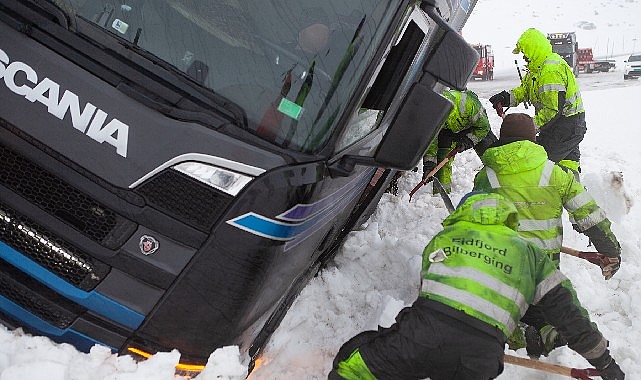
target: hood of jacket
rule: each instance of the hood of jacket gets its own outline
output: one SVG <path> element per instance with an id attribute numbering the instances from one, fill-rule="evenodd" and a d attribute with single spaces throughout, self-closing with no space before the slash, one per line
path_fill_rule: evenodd
<path id="1" fill-rule="evenodd" d="M 502 225 L 516 231 L 518 226 L 518 213 L 513 203 L 509 201 L 501 195 L 496 193 L 473 192 L 466 196 L 458 206 L 441 224 L 445 227 L 450 226 L 462 221 L 485 225 Z"/>
<path id="2" fill-rule="evenodd" d="M 528 68 L 535 68 L 541 66 L 544 61 L 553 53 L 551 44 L 545 35 L 537 29 L 531 28 L 525 31 L 520 37 L 517 42 L 516 48 L 512 51 L 515 55 L 521 52 L 529 59 Z"/>
<path id="3" fill-rule="evenodd" d="M 491 168 L 498 174 L 510 174 L 523 172 L 532 170 L 543 165 L 548 159 L 547 154 L 542 146 L 528 140 L 518 140 L 507 144 L 488 148 L 481 157 L 483 164 Z"/>

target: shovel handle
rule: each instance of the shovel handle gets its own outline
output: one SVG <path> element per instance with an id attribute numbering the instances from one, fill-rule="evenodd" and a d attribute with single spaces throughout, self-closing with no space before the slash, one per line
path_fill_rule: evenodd
<path id="1" fill-rule="evenodd" d="M 498 102 L 493 105 L 493 106 L 497 113 L 501 118 L 504 118 L 505 116 L 502 103 L 500 102 Z"/>
<path id="2" fill-rule="evenodd" d="M 435 175 L 452 157 L 454 157 L 457 152 L 456 148 L 451 151 L 448 154 L 439 164 L 426 175 L 425 176 L 421 182 L 423 182 L 423 184 L 427 183 L 427 180 L 431 177 Z"/>
<path id="3" fill-rule="evenodd" d="M 567 254 L 586 260 L 596 265 L 602 266 L 604 264 L 604 260 L 605 256 L 598 252 L 589 252 L 581 251 L 568 247 L 562 246 L 560 251 Z"/>
<path id="4" fill-rule="evenodd" d="M 439 170 L 453 157 L 457 154 L 457 148 L 455 148 L 449 152 L 445 158 L 433 169 L 428 173 L 424 177 L 412 190 L 409 194 L 409 200 L 410 202 L 414 193 L 424 185 L 428 182 L 429 178 L 433 176 Z"/>
<path id="5" fill-rule="evenodd" d="M 600 376 L 600 372 L 594 368 L 580 369 L 568 367 L 536 360 L 514 356 L 506 354 L 504 356 L 504 362 L 511 364 L 560 375 L 577 379 L 590 380 L 590 376 Z"/>

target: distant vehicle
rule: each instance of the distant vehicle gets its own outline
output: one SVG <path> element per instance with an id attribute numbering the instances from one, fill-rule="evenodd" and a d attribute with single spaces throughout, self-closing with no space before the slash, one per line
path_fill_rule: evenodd
<path id="1" fill-rule="evenodd" d="M 476 67 L 472 75 L 473 79 L 489 80 L 493 80 L 494 57 L 491 45 L 477 44 L 470 44 L 476 50 L 480 57 Z"/>
<path id="2" fill-rule="evenodd" d="M 624 72 L 624 80 L 641 77 L 641 54 L 633 54 L 625 61 Z"/>
<path id="3" fill-rule="evenodd" d="M 610 69 L 612 69 L 616 68 L 616 60 L 612 59 L 607 59 L 604 61 L 607 61 L 609 63 L 610 67 Z"/>
<path id="4" fill-rule="evenodd" d="M 546 36 L 552 45 L 553 51 L 561 56 L 568 64 L 572 68 L 575 75 L 578 75 L 579 69 L 578 43 L 576 39 L 576 32 L 566 32 L 562 33 L 551 33 Z"/>
<path id="5" fill-rule="evenodd" d="M 594 60 L 592 48 L 578 48 L 578 58 L 579 56 L 578 67 L 579 71 L 588 73 L 597 72 L 608 72 L 610 69 L 615 67 L 614 60 Z"/>

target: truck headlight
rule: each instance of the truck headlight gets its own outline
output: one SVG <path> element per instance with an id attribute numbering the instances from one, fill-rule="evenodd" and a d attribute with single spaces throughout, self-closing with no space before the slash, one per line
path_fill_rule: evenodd
<path id="1" fill-rule="evenodd" d="M 191 177 L 203 183 L 233 196 L 237 195 L 253 178 L 253 177 L 211 165 L 198 162 L 184 162 L 172 167 L 174 169 Z"/>

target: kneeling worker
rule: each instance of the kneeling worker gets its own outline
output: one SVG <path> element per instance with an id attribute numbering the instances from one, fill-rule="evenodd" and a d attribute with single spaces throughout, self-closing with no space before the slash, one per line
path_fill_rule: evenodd
<path id="1" fill-rule="evenodd" d="M 580 304 L 570 282 L 557 268 L 554 262 L 535 245 L 523 239 L 517 232 L 518 214 L 515 206 L 500 194 L 478 193 L 473 192 L 464 197 L 455 211 L 442 222 L 444 229 L 432 239 L 424 250 L 420 293 L 413 305 L 402 310 L 391 327 L 360 333 L 344 344 L 336 356 L 328 379 L 385 379 L 484 380 L 496 378 L 502 373 L 505 343 L 530 305 L 535 304 L 543 310 L 548 320 L 567 339 L 569 347 L 581 355 L 600 371 L 603 380 L 623 380 L 625 375 L 608 351 L 608 342 L 591 322 L 586 311 Z"/>

